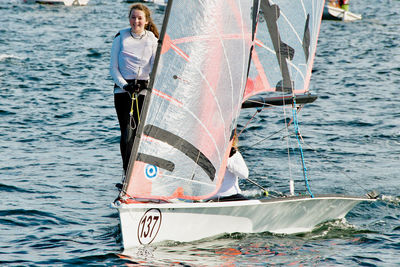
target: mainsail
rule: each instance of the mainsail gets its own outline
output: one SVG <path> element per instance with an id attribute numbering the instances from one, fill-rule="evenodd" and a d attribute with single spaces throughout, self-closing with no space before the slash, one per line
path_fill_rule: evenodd
<path id="1" fill-rule="evenodd" d="M 256 35 L 255 48 L 252 54 L 252 60 L 244 100 L 256 95 L 265 92 L 279 92 L 274 95 L 295 94 L 301 94 L 308 91 L 312 68 L 316 50 L 318 36 L 324 4 L 324 0 L 261 0 L 260 7 L 260 16 Z"/>
<path id="2" fill-rule="evenodd" d="M 133 198 L 162 199 L 180 198 L 185 199 L 206 199 L 216 193 L 222 181 L 231 144 L 230 140 L 240 111 L 247 80 L 248 69 L 259 2 L 255 0 L 169 0 L 160 39 L 161 43 L 152 76 L 151 93 L 146 96 L 144 109 L 132 153 L 122 193 Z"/>

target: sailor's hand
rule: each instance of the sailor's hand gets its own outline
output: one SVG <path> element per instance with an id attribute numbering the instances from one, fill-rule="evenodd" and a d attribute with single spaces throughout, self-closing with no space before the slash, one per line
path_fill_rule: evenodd
<path id="1" fill-rule="evenodd" d="M 128 92 L 132 95 L 135 92 L 137 92 L 137 87 L 136 85 L 132 83 L 129 83 L 123 86 L 123 90 L 127 91 Z"/>

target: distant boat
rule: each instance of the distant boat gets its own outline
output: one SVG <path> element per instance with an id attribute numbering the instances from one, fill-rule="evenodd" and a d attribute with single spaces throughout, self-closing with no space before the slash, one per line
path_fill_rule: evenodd
<path id="1" fill-rule="evenodd" d="M 153 3 L 162 7 L 165 7 L 167 5 L 168 1 L 169 0 L 125 0 L 125 2 L 132 3 Z"/>
<path id="2" fill-rule="evenodd" d="M 236 0 L 168 0 L 156 58 L 148 92 L 146 96 L 126 175 L 119 195 L 113 204 L 119 213 L 123 244 L 125 249 L 137 248 L 168 240 L 187 242 L 225 233 L 241 232 L 246 233 L 268 232 L 289 234 L 310 231 L 318 224 L 332 220 L 344 218 L 351 209 L 362 201 L 375 201 L 363 196 L 326 195 L 313 194 L 308 184 L 304 160 L 302 168 L 305 182 L 305 191 L 295 194 L 294 181 L 288 179 L 290 194 L 277 196 L 234 201 L 209 201 L 218 191 L 222 182 L 232 144 L 232 135 L 242 108 L 267 107 L 274 105 L 291 105 L 293 120 L 297 126 L 297 111 L 301 105 L 316 100 L 308 92 L 324 4 L 324 0 L 273 0 L 248 1 Z M 295 126 L 293 135 L 298 138 L 298 150 L 302 152 L 298 132 Z"/>
<path id="3" fill-rule="evenodd" d="M 325 5 L 322 19 L 325 20 L 340 20 L 348 22 L 353 21 L 359 20 L 363 19 L 361 14 L 356 14 L 349 11 L 347 11 L 333 4 L 333 2 L 329 2 L 329 3 Z"/>
<path id="4" fill-rule="evenodd" d="M 41 4 L 60 5 L 71 6 L 74 5 L 87 5 L 89 1 L 90 0 L 22 0 L 26 3 L 37 3 Z"/>

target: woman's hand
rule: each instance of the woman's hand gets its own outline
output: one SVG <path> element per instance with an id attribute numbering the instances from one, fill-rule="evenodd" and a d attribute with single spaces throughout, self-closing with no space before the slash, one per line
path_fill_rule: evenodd
<path id="1" fill-rule="evenodd" d="M 129 83 L 123 86 L 123 90 L 124 90 L 130 93 L 131 95 L 136 92 L 137 94 L 139 91 L 139 89 L 137 85 L 133 83 Z"/>

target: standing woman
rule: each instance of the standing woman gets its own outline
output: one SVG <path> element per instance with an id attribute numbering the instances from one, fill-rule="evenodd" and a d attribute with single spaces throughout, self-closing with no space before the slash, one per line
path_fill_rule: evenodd
<path id="1" fill-rule="evenodd" d="M 114 102 L 117 114 L 121 132 L 120 147 L 124 171 L 126 172 L 133 143 L 140 117 L 140 113 L 146 92 L 156 53 L 159 34 L 158 30 L 151 17 L 149 8 L 142 4 L 135 4 L 130 7 L 129 16 L 130 27 L 119 31 L 115 37 L 112 46 L 111 52 L 110 73 L 115 83 L 114 90 Z"/>

